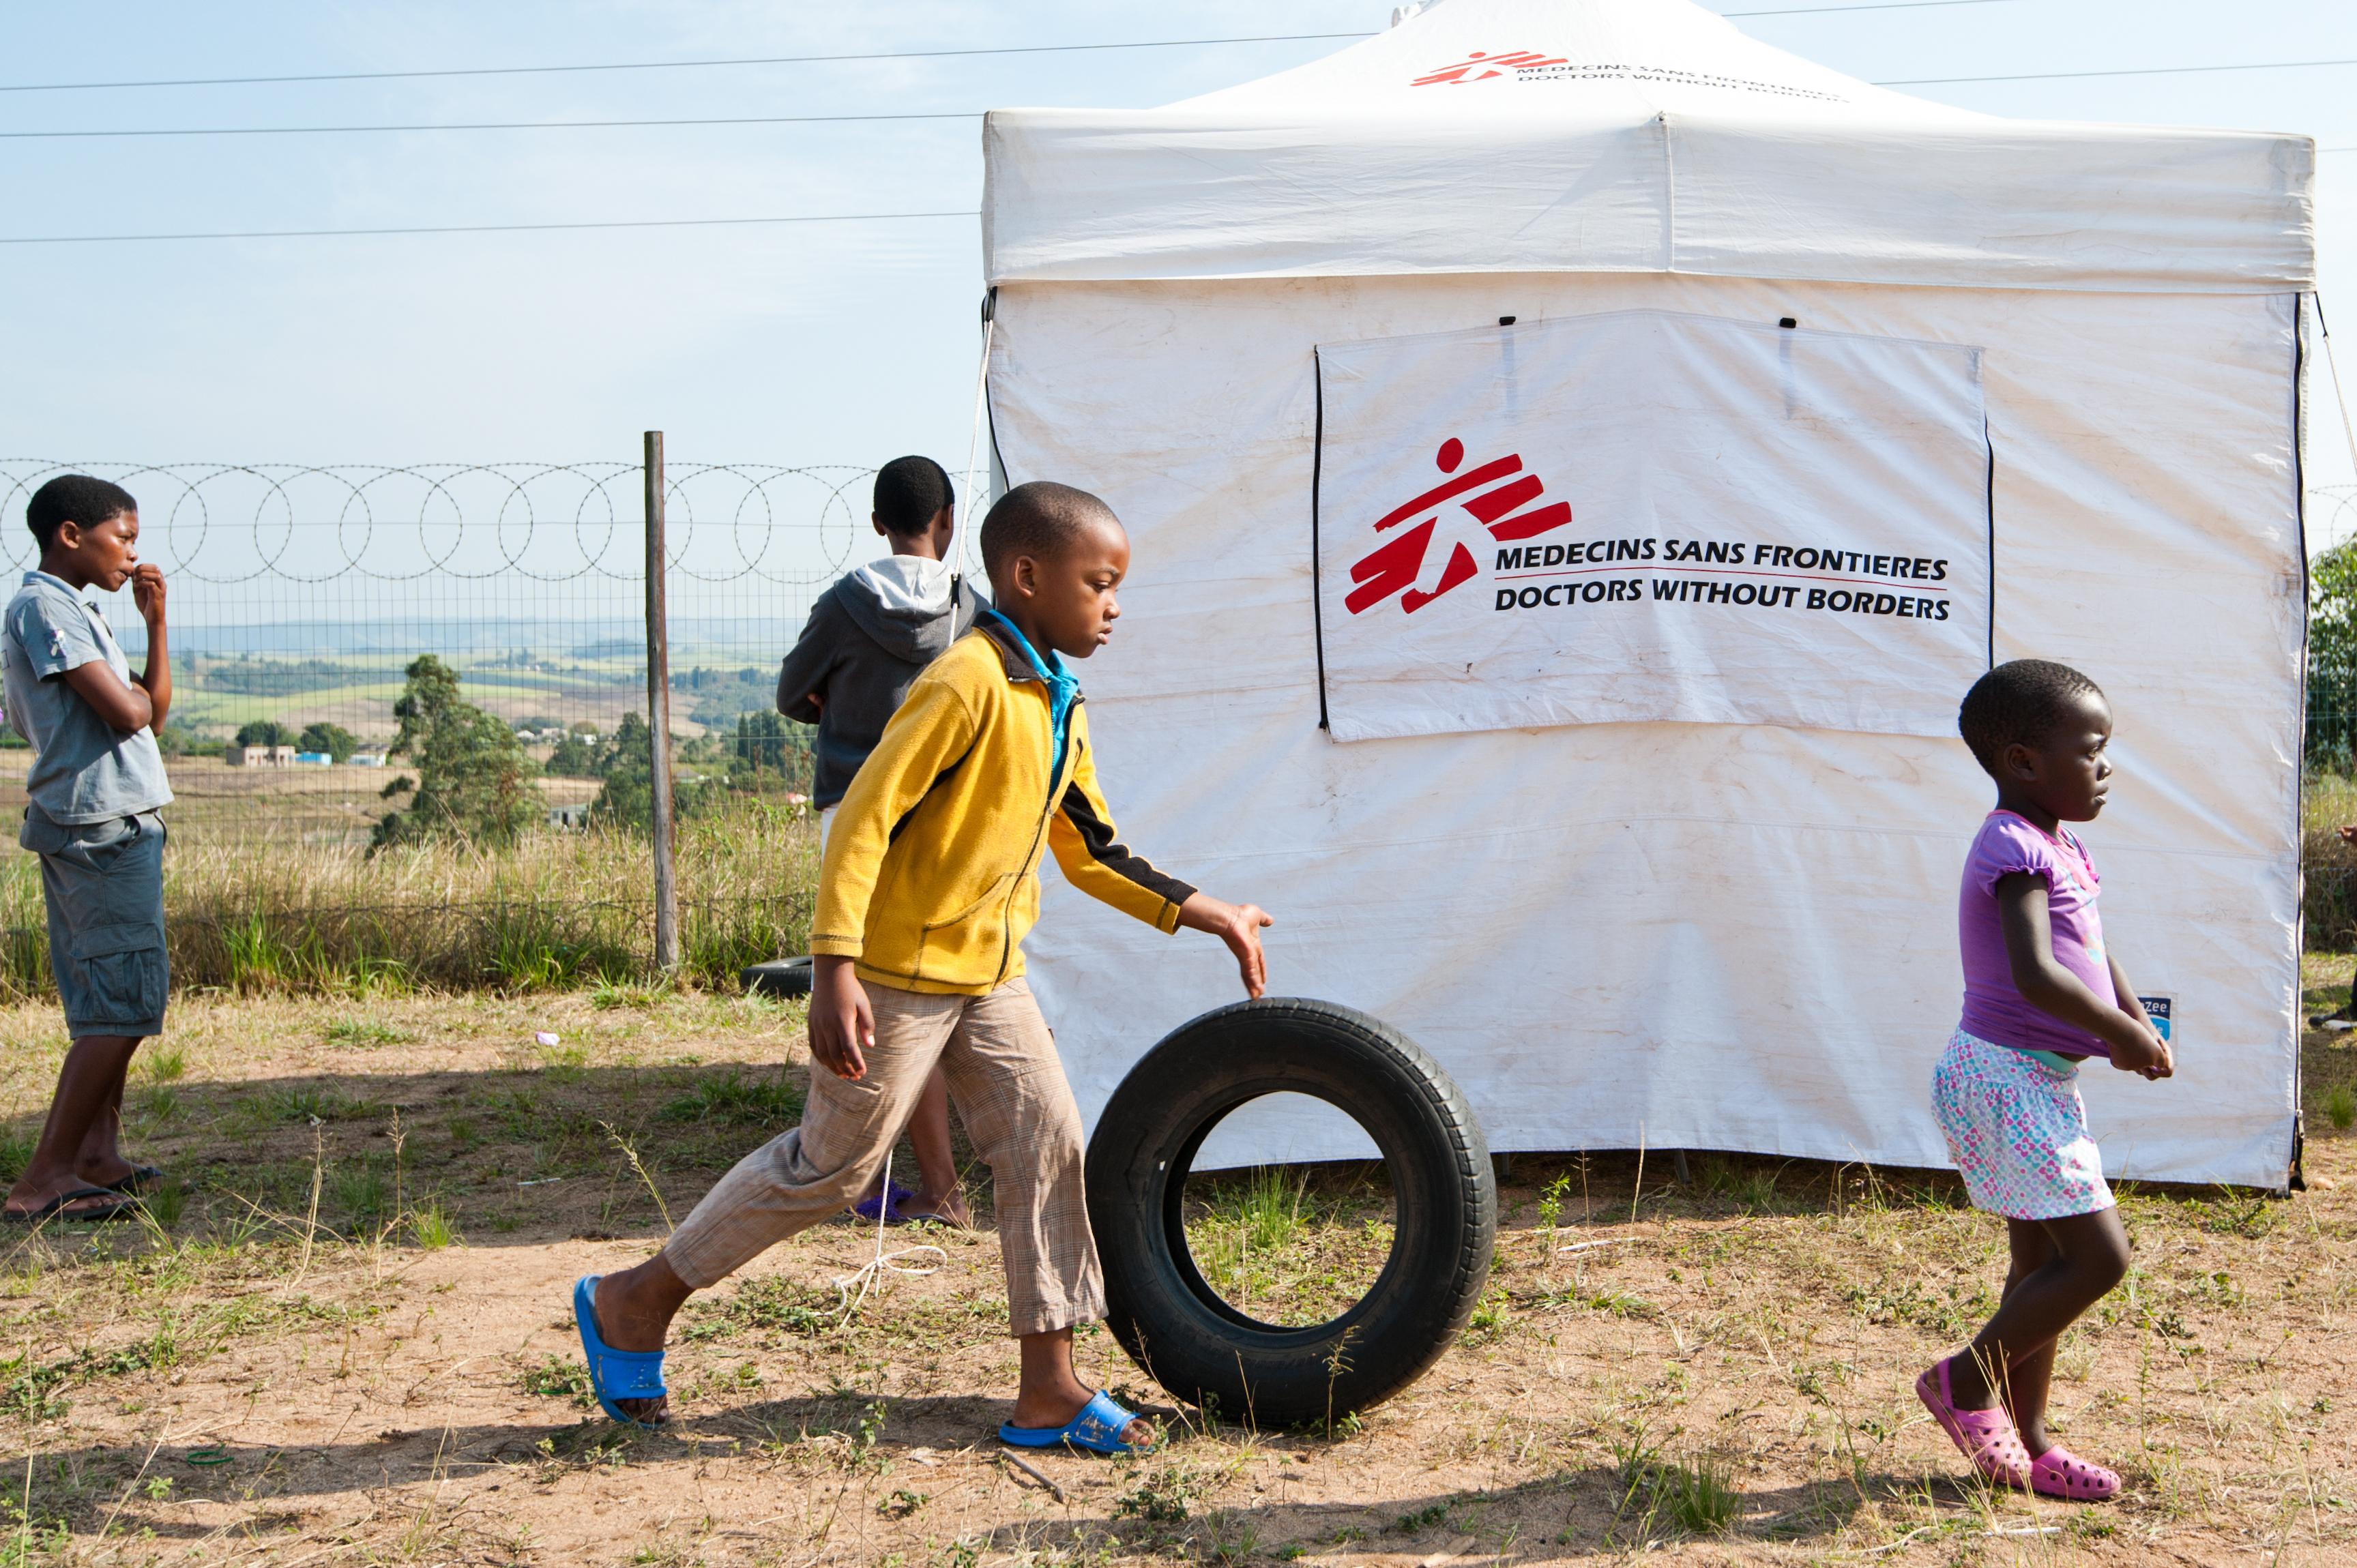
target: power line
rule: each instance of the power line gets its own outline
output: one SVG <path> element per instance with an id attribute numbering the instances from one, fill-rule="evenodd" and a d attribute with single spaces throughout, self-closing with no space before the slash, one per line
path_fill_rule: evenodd
<path id="1" fill-rule="evenodd" d="M 681 117 L 590 120 L 135 128 L 0 131 L 0 140 L 125 139 L 213 136 L 243 136 L 688 127 L 711 127 L 941 121 L 979 119 L 981 111 L 767 116 Z M 2357 59 L 2323 59 L 1925 79 L 1882 80 L 1872 84 L 1885 87 L 1988 83 L 2343 67 L 2357 65 Z M 2005 3 L 2001 0 L 1903 0 L 1909 5 Z"/>
<path id="2" fill-rule="evenodd" d="M 754 67 L 816 63 L 844 63 L 1232 46 L 1262 43 L 1360 40 L 1378 35 L 1356 31 L 1283 35 L 1261 35 L 1098 43 L 689 59 L 627 61 L 510 67 L 446 68 L 388 71 L 303 73 L 257 76 L 38 83 L 0 83 L 0 92 L 68 91 L 395 81 Z M 2013 0 L 1876 0 L 1867 4 L 1823 5 L 1718 13 L 1730 19 L 2017 3 Z"/>
<path id="3" fill-rule="evenodd" d="M 1957 84 L 2154 76 L 2162 75 L 2357 66 L 2357 59 L 2330 59 L 2289 61 L 2187 66 L 2182 67 L 2028 73 L 2022 74 L 1885 81 L 1873 83 L 1883 86 Z"/>
<path id="4" fill-rule="evenodd" d="M 62 91 L 192 87 L 262 85 L 608 72 L 962 58 L 1205 47 L 1262 43 L 1358 39 L 1374 36 L 1361 31 L 1190 38 L 1121 42 L 787 56 L 608 62 L 576 64 L 208 78 L 44 83 L 0 83 L 0 92 Z"/>
<path id="5" fill-rule="evenodd" d="M 194 231 L 127 234 L 0 236 L 0 246 L 179 241 L 199 241 L 621 230 L 850 222 L 980 217 L 978 209 L 831 214 L 766 217 L 490 224 L 231 231 Z"/>
<path id="6" fill-rule="evenodd" d="M 437 132 L 762 125 L 979 119 L 980 112 L 920 112 L 857 114 L 422 124 L 380 124 L 314 125 L 0 131 L 0 139 L 97 139 Z"/>

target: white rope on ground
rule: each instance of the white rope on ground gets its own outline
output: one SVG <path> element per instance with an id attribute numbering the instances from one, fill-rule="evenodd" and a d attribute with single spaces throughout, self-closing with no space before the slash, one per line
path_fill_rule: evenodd
<path id="1" fill-rule="evenodd" d="M 984 338 L 977 376 L 968 462 L 965 468 L 963 492 L 965 513 L 958 532 L 959 574 L 970 585 L 973 580 L 969 560 L 969 543 L 978 528 L 983 510 L 976 504 L 974 485 L 980 441 L 985 424 L 986 409 L 986 379 L 995 334 L 995 298 L 985 309 Z"/>
<path id="2" fill-rule="evenodd" d="M 919 1277 L 932 1274 L 947 1264 L 945 1250 L 925 1243 L 888 1251 L 885 1249 L 886 1229 L 891 1215 L 891 1154 L 888 1152 L 879 1194 L 876 1257 L 850 1274 L 836 1277 L 832 1283 L 838 1291 L 841 1312 L 837 1326 L 842 1327 L 873 1293 L 880 1295 L 888 1273 Z M 898 1260 L 926 1252 L 932 1253 L 939 1261 L 927 1266 L 904 1263 Z"/>

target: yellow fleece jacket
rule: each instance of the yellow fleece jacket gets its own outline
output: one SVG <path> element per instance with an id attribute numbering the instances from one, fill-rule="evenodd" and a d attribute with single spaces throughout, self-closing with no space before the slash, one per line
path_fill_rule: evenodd
<path id="1" fill-rule="evenodd" d="M 1049 693 L 1024 653 L 986 623 L 967 633 L 920 676 L 841 800 L 825 845 L 810 952 L 853 958 L 861 981 L 920 993 L 984 994 L 1025 972 L 1020 943 L 1039 916 L 1039 864 L 1050 848 L 1068 879 L 1083 892 L 1167 932 L 1176 930 L 1178 908 L 1195 889 L 1162 873 L 1121 844 L 1098 787 L 1082 703 L 1077 696 L 1068 714 L 1065 756 L 1052 760 Z"/>

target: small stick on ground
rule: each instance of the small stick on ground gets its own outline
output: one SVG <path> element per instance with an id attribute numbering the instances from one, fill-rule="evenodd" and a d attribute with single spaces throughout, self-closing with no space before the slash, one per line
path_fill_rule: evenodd
<path id="1" fill-rule="evenodd" d="M 301 1256 L 295 1273 L 280 1294 L 288 1295 L 307 1276 L 317 1230 L 317 1216 L 323 1183 L 324 1159 L 323 1122 L 318 1116 L 309 1118 L 315 1139 L 314 1168 Z"/>
<path id="2" fill-rule="evenodd" d="M 1050 1493 L 1060 1505 L 1068 1501 L 1065 1493 L 1058 1483 L 1029 1463 L 1011 1453 L 1002 1450 L 998 1457 L 1036 1482 Z"/>

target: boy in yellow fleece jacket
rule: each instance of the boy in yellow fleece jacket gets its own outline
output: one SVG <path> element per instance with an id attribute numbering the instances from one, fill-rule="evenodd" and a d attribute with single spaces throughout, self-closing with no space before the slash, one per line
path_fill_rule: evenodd
<path id="1" fill-rule="evenodd" d="M 1103 1282 L 1085 1210 L 1080 1117 L 1047 1027 L 1026 984 L 1020 942 L 1038 916 L 1039 862 L 1049 850 L 1076 887 L 1167 932 L 1184 926 L 1219 935 L 1235 953 L 1248 994 L 1265 990 L 1261 909 L 1222 903 L 1157 869 L 1118 843 L 1097 781 L 1081 693 L 1061 658 L 1086 658 L 1109 639 L 1128 562 L 1127 536 L 1103 500 L 1069 487 L 1041 482 L 1012 489 L 985 519 L 980 541 L 996 606 L 920 677 L 846 792 L 825 848 L 811 950 L 816 961 L 809 1033 L 815 1069 L 802 1124 L 738 1162 L 646 1264 L 576 1283 L 575 1310 L 599 1402 L 616 1420 L 652 1424 L 664 1417 L 661 1349 L 679 1305 L 774 1244 L 834 1214 L 874 1180 L 937 1062 L 944 1069 L 979 1155 L 991 1165 L 1013 1331 L 1021 1343 L 1021 1378 L 1006 1442 L 1123 1453 L 1150 1445 L 1153 1429 L 1074 1374 L 1071 1328 L 1103 1313 Z"/>

